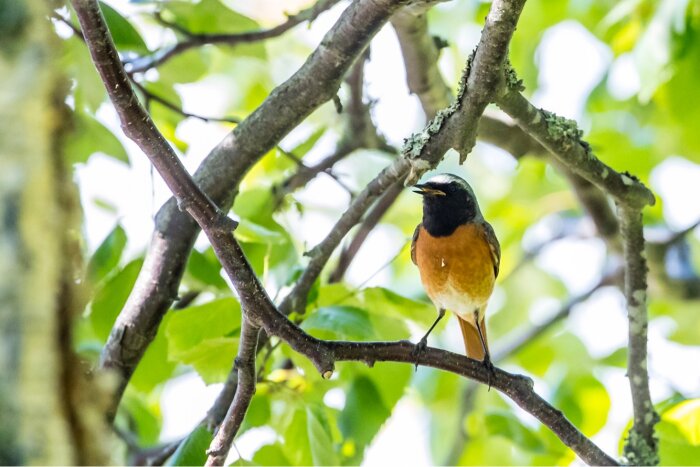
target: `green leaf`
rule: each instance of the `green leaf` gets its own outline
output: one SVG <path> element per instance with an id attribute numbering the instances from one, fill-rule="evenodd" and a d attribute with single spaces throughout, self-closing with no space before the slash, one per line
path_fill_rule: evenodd
<path id="1" fill-rule="evenodd" d="M 558 386 L 551 404 L 560 409 L 572 423 L 576 426 L 587 436 L 591 436 L 598 432 L 606 423 L 610 406 L 610 398 L 604 385 L 590 374 L 581 373 L 575 374 L 570 373 L 564 377 Z"/>
<path id="2" fill-rule="evenodd" d="M 99 287 L 89 307 L 89 315 L 92 326 L 96 336 L 103 342 L 105 342 L 112 328 L 119 313 L 125 304 L 134 284 L 143 263 L 143 259 L 136 259 L 129 263 L 120 271 L 112 276 Z"/>
<path id="3" fill-rule="evenodd" d="M 646 103 L 659 86 L 668 80 L 673 75 L 674 69 L 670 64 L 673 58 L 673 46 L 674 34 L 682 34 L 686 24 L 685 17 L 689 0 L 682 0 L 670 2 L 659 2 L 655 13 L 649 24 L 637 43 L 635 49 L 636 63 L 641 82 L 640 99 Z"/>
<path id="4" fill-rule="evenodd" d="M 149 109 L 151 116 L 159 130 L 167 140 L 173 144 L 177 149 L 184 153 L 188 150 L 188 145 L 184 140 L 180 139 L 176 133 L 178 126 L 185 118 L 181 113 L 159 101 L 152 99 L 149 102 Z M 159 82 L 149 82 L 143 83 L 148 92 L 174 106 L 178 109 L 182 109 L 182 101 L 180 96 L 174 88 L 173 84 L 169 84 L 165 82 L 157 81 Z"/>
<path id="5" fill-rule="evenodd" d="M 63 42 L 62 47 L 63 55 L 61 59 L 61 68 L 65 70 L 67 75 L 75 84 L 73 95 L 75 102 L 76 114 L 88 109 L 93 112 L 97 110 L 106 97 L 106 92 L 103 84 L 96 71 L 86 46 L 80 39 L 75 37 L 71 39 Z M 73 160 L 76 158 L 69 156 L 69 160 Z"/>
<path id="6" fill-rule="evenodd" d="M 96 153 L 101 153 L 129 165 L 129 159 L 123 145 L 115 135 L 101 123 L 92 116 L 84 112 L 77 111 L 73 114 L 74 118 L 75 128 L 69 135 L 66 142 L 65 153 L 68 157 L 69 163 L 86 163 L 90 156 Z"/>
<path id="7" fill-rule="evenodd" d="M 316 144 L 320 138 L 324 135 L 327 129 L 326 127 L 319 127 L 306 139 L 293 148 L 290 152 L 295 156 L 299 158 L 303 158 Z"/>
<path id="8" fill-rule="evenodd" d="M 535 433 L 526 426 L 511 412 L 507 410 L 497 410 L 486 414 L 484 422 L 487 433 L 491 436 L 502 436 L 508 439 L 521 448 L 539 453 L 545 452 L 545 446 L 539 439 Z"/>
<path id="9" fill-rule="evenodd" d="M 271 404 L 270 397 L 260 391 L 252 398 L 244 420 L 244 425 L 241 432 L 254 427 L 264 426 L 265 424 L 269 423 L 271 415 Z"/>
<path id="10" fill-rule="evenodd" d="M 204 465 L 207 459 L 206 452 L 210 445 L 214 435 L 204 426 L 199 426 L 187 436 L 164 465 L 171 466 L 187 466 Z"/>
<path id="11" fill-rule="evenodd" d="M 188 279 L 194 280 L 199 287 L 212 287 L 219 290 L 230 290 L 228 285 L 221 275 L 221 265 L 210 247 L 203 252 L 193 249 L 188 260 L 185 273 L 189 276 Z"/>
<path id="12" fill-rule="evenodd" d="M 234 201 L 233 210 L 240 218 L 245 218 L 255 223 L 269 228 L 272 221 L 272 213 L 275 207 L 273 195 L 269 187 L 263 186 L 254 186 L 256 187 L 243 190 L 238 195 Z"/>
<path id="13" fill-rule="evenodd" d="M 283 448 L 285 457 L 289 459 L 291 465 L 312 465 L 313 461 L 310 443 L 309 445 L 307 413 L 305 407 L 298 407 L 293 413 L 282 435 L 284 440 Z"/>
<path id="14" fill-rule="evenodd" d="M 147 349 L 144 355 L 139 362 L 137 367 L 129 382 L 129 386 L 140 392 L 145 393 L 149 393 L 160 384 L 168 380 L 173 374 L 177 365 L 168 358 L 168 343 L 165 334 L 165 330 L 172 314 L 166 314 L 158 329 L 156 336 Z"/>
<path id="15" fill-rule="evenodd" d="M 659 452 L 662 465 L 696 465 L 700 456 L 700 399 L 697 398 L 683 401 L 670 407 L 661 414 L 661 421 L 656 427 L 656 433 L 659 439 Z"/>
<path id="16" fill-rule="evenodd" d="M 268 229 L 263 226 L 243 218 L 239 220 L 239 224 L 235 231 L 235 235 L 238 240 L 242 242 L 266 244 L 281 244 L 288 241 L 282 233 Z"/>
<path id="17" fill-rule="evenodd" d="M 426 302 L 414 300 L 400 295 L 388 289 L 380 287 L 363 289 L 363 297 L 367 307 L 387 315 L 402 319 L 408 319 L 422 326 L 428 326 L 432 324 L 437 316 L 437 312 L 434 306 Z"/>
<path id="18" fill-rule="evenodd" d="M 263 446 L 253 455 L 253 462 L 259 465 L 276 465 L 280 466 L 285 465 L 293 465 L 285 455 L 283 447 L 278 443 Z"/>
<path id="19" fill-rule="evenodd" d="M 669 299 L 665 300 L 653 299 L 649 305 L 649 311 L 651 316 L 664 316 L 669 317 L 674 320 L 676 326 L 669 338 L 677 343 L 685 345 L 696 345 L 700 344 L 700 337 L 697 331 L 697 312 L 700 306 L 700 301 L 696 300 L 685 300 L 687 301 Z"/>
<path id="20" fill-rule="evenodd" d="M 417 390 L 420 400 L 425 407 L 429 417 L 429 436 L 432 458 L 438 461 L 443 461 L 448 456 L 459 433 L 454 427 L 463 426 L 463 420 L 460 420 L 461 405 L 465 403 L 464 399 L 466 380 L 452 373 L 446 372 L 431 368 L 420 368 L 415 374 L 413 387 Z M 483 426 L 483 413 L 475 414 L 479 419 L 479 426 Z"/>
<path id="21" fill-rule="evenodd" d="M 315 337 L 322 339 L 339 340 L 372 340 L 378 338 L 368 314 L 366 311 L 354 307 L 340 306 L 320 308 L 311 313 L 301 324 L 301 328 Z"/>
<path id="22" fill-rule="evenodd" d="M 125 393 L 120 405 L 120 414 L 123 410 L 128 414 L 130 430 L 137 436 L 140 445 L 151 445 L 157 443 L 160 435 L 162 420 L 158 398 L 146 397 L 136 394 L 128 389 Z"/>
<path id="23" fill-rule="evenodd" d="M 195 4 L 189 2 L 179 1 L 168 2 L 163 12 L 165 18 L 174 22 L 192 33 L 211 34 L 222 34 L 255 31 L 260 29 L 258 23 L 246 16 L 230 9 L 218 0 L 203 0 Z M 264 40 L 256 42 L 239 44 L 234 46 L 228 46 L 224 44 L 216 46 L 221 50 L 231 55 L 259 58 L 264 58 L 267 54 Z"/>
<path id="24" fill-rule="evenodd" d="M 118 223 L 98 247 L 95 251 L 88 264 L 87 269 L 87 278 L 93 283 L 97 283 L 105 277 L 114 269 L 118 266 L 120 260 L 127 241 L 126 233 Z"/>
<path id="25" fill-rule="evenodd" d="M 410 299 L 385 288 L 378 287 L 368 288 L 358 291 L 350 290 L 343 284 L 331 284 L 320 288 L 316 303 L 319 307 L 340 306 L 350 306 L 363 309 L 372 315 L 373 320 L 376 315 L 401 321 L 408 319 L 423 327 L 431 325 L 438 314 L 433 306 L 425 302 Z M 394 331 L 389 333 L 399 338 L 405 338 L 406 334 L 402 336 Z M 391 339 L 392 337 L 381 335 L 382 339 Z"/>
<path id="26" fill-rule="evenodd" d="M 627 360 L 628 352 L 626 347 L 621 347 L 611 353 L 605 357 L 601 358 L 599 362 L 604 365 L 622 368 L 626 368 L 627 364 Z"/>
<path id="27" fill-rule="evenodd" d="M 158 71 L 161 84 L 170 86 L 174 84 L 189 83 L 197 81 L 207 73 L 209 66 L 209 59 L 205 49 L 195 48 L 175 56 L 159 66 Z"/>
<path id="28" fill-rule="evenodd" d="M 260 29 L 258 23 L 247 17 L 228 8 L 218 0 L 203 0 L 197 3 L 182 1 L 171 1 L 166 3 L 163 13 L 165 18 L 174 20 L 178 25 L 195 34 L 218 33 L 235 33 Z"/>
<path id="29" fill-rule="evenodd" d="M 322 466 L 339 465 L 338 458 L 334 450 L 327 419 L 324 413 L 319 407 L 310 406 L 306 408 L 307 422 L 307 431 L 313 465 Z"/>
<path id="30" fill-rule="evenodd" d="M 168 343 L 168 355 L 170 360 L 192 365 L 207 384 L 224 381 L 231 370 L 237 349 L 241 320 L 240 306 L 237 300 L 230 298 L 223 298 L 198 306 L 189 307 L 182 310 L 173 311 L 165 330 Z"/>
<path id="31" fill-rule="evenodd" d="M 121 52 L 129 51 L 141 54 L 147 54 L 149 51 L 144 41 L 141 36 L 131 23 L 117 11 L 104 2 L 100 1 L 99 4 L 117 49 Z"/>
<path id="32" fill-rule="evenodd" d="M 339 416 L 338 421 L 339 427 L 345 439 L 350 439 L 358 446 L 360 456 L 364 449 L 372 440 L 392 412 L 383 404 L 382 398 L 374 382 L 369 377 L 361 376 L 353 381 L 347 393 L 345 406 Z"/>

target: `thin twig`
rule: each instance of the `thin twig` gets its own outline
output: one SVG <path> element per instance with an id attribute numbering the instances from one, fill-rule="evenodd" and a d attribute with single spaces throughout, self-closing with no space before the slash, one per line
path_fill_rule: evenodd
<path id="1" fill-rule="evenodd" d="M 154 101 L 175 112 L 185 117 L 198 119 L 205 122 L 220 122 L 236 124 L 240 124 L 241 119 L 234 117 L 209 117 L 191 113 L 185 111 L 180 107 L 155 93 L 149 90 L 143 85 L 133 78 L 133 74 L 129 76 L 133 79 L 131 81 L 135 87 L 139 90 L 148 101 Z"/>
<path id="2" fill-rule="evenodd" d="M 342 251 L 339 257 L 336 267 L 330 275 L 328 281 L 332 283 L 341 281 L 355 257 L 369 235 L 403 191 L 403 184 L 399 181 L 389 188 L 381 197 L 365 217 L 351 241 Z"/>
<path id="3" fill-rule="evenodd" d="M 140 73 L 159 66 L 178 55 L 193 48 L 209 44 L 217 44 L 231 46 L 248 43 L 258 42 L 280 36 L 301 23 L 314 20 L 322 13 L 336 4 L 339 0 L 321 0 L 314 5 L 289 17 L 285 22 L 272 28 L 238 33 L 222 34 L 206 34 L 194 33 L 175 23 L 167 22 L 159 15 L 155 16 L 161 23 L 177 31 L 186 37 L 186 39 L 171 46 L 160 50 L 152 55 L 138 58 L 125 62 L 130 73 Z"/>

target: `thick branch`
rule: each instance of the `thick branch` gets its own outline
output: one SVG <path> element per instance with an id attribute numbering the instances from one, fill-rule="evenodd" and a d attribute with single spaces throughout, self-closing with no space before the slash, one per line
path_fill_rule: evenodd
<path id="1" fill-rule="evenodd" d="M 625 268 L 625 285 L 624 290 L 627 302 L 629 327 L 628 364 L 627 370 L 632 396 L 634 421 L 624 448 L 624 455 L 632 465 L 659 465 L 657 440 L 654 433 L 654 426 L 660 419 L 655 410 L 650 396 L 647 366 L 647 331 L 648 323 L 646 303 L 647 293 L 647 267 L 644 255 L 645 247 L 641 209 L 619 205 L 621 224 L 621 230 L 624 246 Z"/>
<path id="2" fill-rule="evenodd" d="M 192 48 L 210 44 L 219 44 L 231 46 L 248 43 L 258 42 L 279 36 L 301 23 L 314 20 L 323 12 L 329 9 L 339 1 L 337 0 L 320 0 L 315 5 L 289 17 L 285 22 L 272 28 L 239 33 L 223 34 L 200 34 L 189 32 L 174 24 L 169 25 L 185 35 L 187 39 L 167 48 L 161 50 L 150 56 L 138 58 L 127 63 L 130 73 L 143 72 L 161 65 L 176 56 Z"/>
<path id="3" fill-rule="evenodd" d="M 208 458 L 205 465 L 209 466 L 218 465 L 223 465 L 235 436 L 239 429 L 255 392 L 256 382 L 255 360 L 256 358 L 259 329 L 251 324 L 248 320 L 244 320 L 241 332 L 238 354 L 236 362 L 238 381 L 234 398 L 222 423 L 207 452 Z"/>
<path id="4" fill-rule="evenodd" d="M 391 23 L 396 32 L 403 57 L 409 91 L 417 96 L 428 119 L 434 118 L 438 111 L 447 107 L 453 99 L 452 92 L 444 80 L 437 66 L 439 51 L 435 44 L 435 40 L 428 32 L 428 23 L 424 11 L 415 11 L 415 9 L 403 9 L 392 16 Z"/>
<path id="5" fill-rule="evenodd" d="M 522 408 L 535 417 L 548 427 L 585 462 L 592 465 L 617 465 L 614 459 L 604 453 L 569 422 L 561 412 L 551 406 L 532 391 L 532 380 L 518 375 L 513 375 L 497 369 L 495 375 L 491 380 L 492 387 L 504 393 Z M 413 353 L 414 345 L 407 342 L 394 342 L 361 343 L 345 342 L 327 342 L 322 345 L 332 352 L 334 360 L 346 360 L 363 361 L 370 365 L 377 361 L 393 361 L 413 364 L 417 360 Z M 457 354 L 428 347 L 418 358 L 418 364 L 448 371 L 488 384 L 488 371 L 479 362 Z"/>
<path id="6" fill-rule="evenodd" d="M 232 131 L 208 156 L 195 174 L 195 179 L 204 192 L 224 210 L 230 208 L 236 187 L 245 174 L 256 162 L 317 107 L 334 96 L 345 73 L 373 36 L 399 6 L 402 0 L 362 0 L 351 3 L 308 60 L 290 79 L 275 89 L 259 108 Z M 172 199 L 162 207 L 156 217 L 156 229 L 141 272 L 125 306 L 117 320 L 102 354 L 102 367 L 120 369 L 121 390 L 116 393 L 115 407 L 129 378 L 155 334 L 160 321 L 176 295 L 188 254 L 198 233 L 197 224 L 186 214 L 179 211 Z"/>

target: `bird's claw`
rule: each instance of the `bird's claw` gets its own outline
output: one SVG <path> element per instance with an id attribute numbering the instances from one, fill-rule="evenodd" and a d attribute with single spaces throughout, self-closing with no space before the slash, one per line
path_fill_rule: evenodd
<path id="1" fill-rule="evenodd" d="M 490 392 L 492 382 L 492 378 L 495 378 L 495 367 L 492 362 L 488 353 L 484 358 L 482 362 L 481 362 L 487 372 L 487 377 L 488 389 Z"/>
<path id="2" fill-rule="evenodd" d="M 415 358 L 415 370 L 417 371 L 418 366 L 419 362 L 419 359 L 422 353 L 427 347 L 427 338 L 423 337 L 415 346 L 413 351 L 412 354 Z"/>

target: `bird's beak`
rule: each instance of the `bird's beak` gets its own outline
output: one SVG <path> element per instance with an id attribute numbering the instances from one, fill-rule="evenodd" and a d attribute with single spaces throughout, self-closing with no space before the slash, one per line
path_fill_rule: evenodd
<path id="1" fill-rule="evenodd" d="M 413 186 L 414 192 L 423 196 L 446 196 L 445 192 L 422 184 L 417 184 Z"/>

